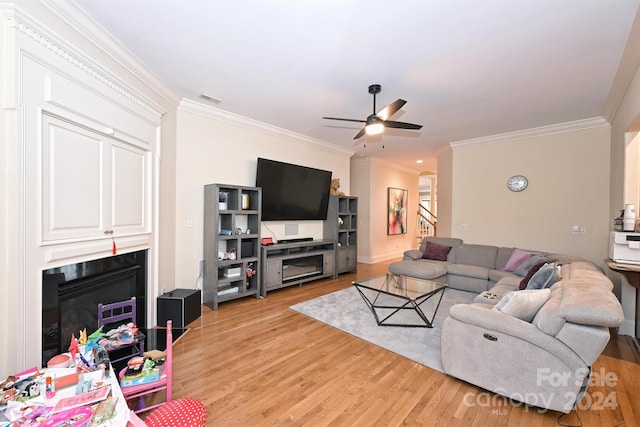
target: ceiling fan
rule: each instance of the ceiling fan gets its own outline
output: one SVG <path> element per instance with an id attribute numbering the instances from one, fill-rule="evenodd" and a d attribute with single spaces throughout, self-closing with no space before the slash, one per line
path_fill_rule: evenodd
<path id="1" fill-rule="evenodd" d="M 421 129 L 423 125 L 387 120 L 398 111 L 408 102 L 402 99 L 398 99 L 376 113 L 376 94 L 381 92 L 381 85 L 377 84 L 373 84 L 368 87 L 368 92 L 373 95 L 373 114 L 369 115 L 366 120 L 352 119 L 332 117 L 322 117 L 324 119 L 344 121 L 366 123 L 365 127 L 358 132 L 354 139 L 358 139 L 364 135 L 374 135 L 382 133 L 385 127 L 389 128 L 393 128 L 417 130 Z"/>

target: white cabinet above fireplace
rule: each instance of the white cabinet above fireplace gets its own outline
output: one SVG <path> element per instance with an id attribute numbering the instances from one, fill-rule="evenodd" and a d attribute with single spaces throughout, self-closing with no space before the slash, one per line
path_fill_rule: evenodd
<path id="1" fill-rule="evenodd" d="M 42 123 L 42 244 L 49 244 L 90 239 L 115 239 L 150 232 L 151 192 L 151 152 L 135 145 L 117 139 L 97 129 L 93 129 L 85 123 L 79 124 L 44 112 Z"/>

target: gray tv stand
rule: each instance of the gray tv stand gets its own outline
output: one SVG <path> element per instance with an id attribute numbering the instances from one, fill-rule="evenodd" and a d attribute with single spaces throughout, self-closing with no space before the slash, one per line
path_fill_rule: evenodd
<path id="1" fill-rule="evenodd" d="M 295 285 L 300 285 L 310 281 L 328 277 L 336 278 L 335 258 L 336 242 L 332 240 L 313 240 L 290 243 L 267 245 L 261 247 L 261 265 L 262 271 L 261 278 L 262 282 L 261 295 L 265 297 L 268 291 Z"/>

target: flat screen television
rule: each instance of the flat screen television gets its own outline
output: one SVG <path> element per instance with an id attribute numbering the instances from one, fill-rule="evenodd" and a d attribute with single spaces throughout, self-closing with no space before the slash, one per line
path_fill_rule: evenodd
<path id="1" fill-rule="evenodd" d="M 256 178 L 256 187 L 262 187 L 262 220 L 268 221 L 283 220 L 326 220 L 332 174 L 330 171 L 301 166 L 262 158 L 258 158 Z"/>

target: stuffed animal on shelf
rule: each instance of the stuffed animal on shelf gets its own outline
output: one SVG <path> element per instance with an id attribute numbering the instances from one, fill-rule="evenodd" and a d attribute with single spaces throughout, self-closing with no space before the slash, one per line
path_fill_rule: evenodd
<path id="1" fill-rule="evenodd" d="M 344 196 L 344 192 L 339 191 L 340 184 L 340 180 L 339 178 L 335 178 L 331 180 L 330 193 L 330 195 L 333 195 Z"/>

